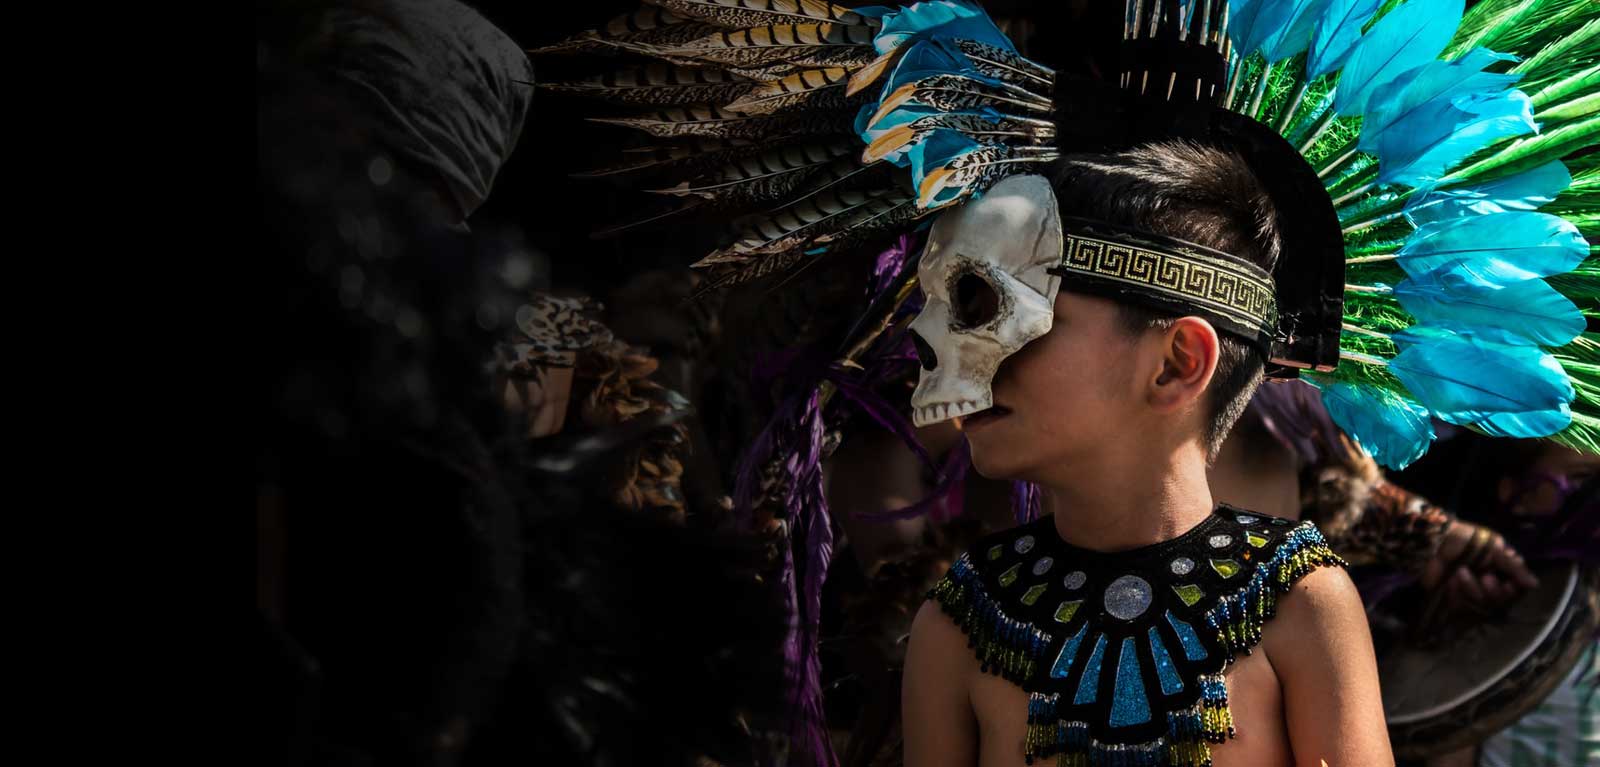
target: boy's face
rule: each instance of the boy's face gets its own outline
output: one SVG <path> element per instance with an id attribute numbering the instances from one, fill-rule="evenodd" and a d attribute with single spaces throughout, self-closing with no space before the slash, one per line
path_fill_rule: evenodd
<path id="1" fill-rule="evenodd" d="M 1159 355 L 1160 332 L 1131 335 L 1120 326 L 1116 305 L 1109 300 L 1062 291 L 1055 298 L 1053 324 L 1049 332 L 1026 345 L 1003 362 L 993 380 L 994 407 L 961 420 L 971 445 L 973 465 L 984 476 L 996 479 L 1036 480 L 1060 466 L 1080 463 L 1079 458 L 1123 438 L 1142 421 L 1139 405 L 1144 388 L 1137 379 L 1141 355 Z"/>

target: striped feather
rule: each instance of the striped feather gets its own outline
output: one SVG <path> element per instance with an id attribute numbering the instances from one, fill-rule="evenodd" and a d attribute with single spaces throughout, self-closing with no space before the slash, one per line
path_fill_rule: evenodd
<path id="1" fill-rule="evenodd" d="M 956 40 L 956 46 L 974 65 L 977 70 L 986 76 L 1039 91 L 1049 96 L 1056 75 L 1053 70 L 1031 61 L 1014 52 L 973 40 Z"/>
<path id="2" fill-rule="evenodd" d="M 703 208 L 709 204 L 706 200 L 696 198 L 684 201 L 675 201 L 670 205 L 657 206 L 642 216 L 597 230 L 591 234 L 591 239 L 606 239 L 620 235 L 634 229 L 660 224 L 687 213 Z"/>
<path id="3" fill-rule="evenodd" d="M 778 80 L 759 84 L 740 98 L 726 105 L 728 111 L 752 115 L 769 114 L 799 106 L 806 106 L 816 109 L 845 106 L 844 87 L 848 72 L 841 67 L 801 70 Z"/>
<path id="4" fill-rule="evenodd" d="M 1052 150 L 1018 155 L 1007 145 L 988 146 L 959 155 L 945 165 L 928 171 L 917 189 L 917 205 L 926 210 L 936 209 L 984 191 L 1006 176 L 1015 172 L 1017 164 L 1046 163 L 1054 161 L 1059 155 Z M 943 192 L 953 187 L 961 190 L 959 194 L 940 199 Z"/>
<path id="5" fill-rule="evenodd" d="M 739 68 L 758 68 L 778 64 L 808 67 L 861 65 L 872 58 L 874 30 L 870 27 L 822 23 L 803 23 L 766 26 L 731 30 L 718 30 L 680 46 L 658 51 L 663 55 Z"/>
<path id="6" fill-rule="evenodd" d="M 720 264 L 733 264 L 746 262 L 758 254 L 782 251 L 820 235 L 841 228 L 853 215 L 878 198 L 893 194 L 904 194 L 892 189 L 825 191 L 755 218 L 746 224 L 734 243 L 711 254 L 693 265 L 698 268 Z"/>
<path id="7" fill-rule="evenodd" d="M 695 196 L 724 201 L 747 201 L 776 199 L 788 194 L 834 161 L 851 153 L 853 143 L 845 138 L 836 141 L 804 144 L 766 152 L 729 163 L 711 174 L 665 189 L 648 191 L 677 196 Z"/>
<path id="8" fill-rule="evenodd" d="M 692 172 L 700 168 L 764 151 L 768 144 L 744 139 L 695 139 L 683 145 L 641 147 L 623 150 L 624 160 L 611 166 L 570 174 L 576 178 L 591 178 L 679 168 Z"/>
<path id="9" fill-rule="evenodd" d="M 673 13 L 665 9 L 646 5 L 632 12 L 615 17 L 602 28 L 581 32 L 555 44 L 528 51 L 537 55 L 611 53 L 630 48 L 678 45 L 709 33 L 714 27 Z"/>
<path id="10" fill-rule="evenodd" d="M 953 129 L 981 143 L 1046 144 L 1055 137 L 1055 127 L 1051 121 L 1009 116 L 1002 116 L 996 121 L 982 115 L 958 112 L 930 114 L 885 132 L 871 143 L 863 153 L 862 161 L 866 163 L 876 162 L 891 154 L 924 140 L 932 131 L 940 129 Z"/>
<path id="11" fill-rule="evenodd" d="M 697 105 L 689 107 L 675 108 L 636 117 L 614 118 L 586 118 L 593 122 L 623 126 L 639 130 L 658 137 L 697 137 L 770 141 L 784 137 L 848 132 L 853 117 L 843 110 L 837 110 L 773 116 L 736 114 L 710 105 Z"/>
<path id="12" fill-rule="evenodd" d="M 697 19 L 719 26 L 732 28 L 794 23 L 823 22 L 853 25 L 876 26 L 876 20 L 864 17 L 846 8 L 819 0 L 644 0 L 680 15 Z"/>
<path id="13" fill-rule="evenodd" d="M 1004 110 L 1020 108 L 1048 115 L 1052 110 L 1048 99 L 1030 94 L 1025 91 L 1002 90 L 961 75 L 951 74 L 940 74 L 905 84 L 883 98 L 877 111 L 868 122 L 869 128 L 891 112 L 912 101 L 944 111 L 961 111 L 983 106 L 992 106 Z"/>
<path id="14" fill-rule="evenodd" d="M 873 84 L 886 72 L 890 70 L 895 62 L 909 46 L 900 46 L 878 56 L 856 71 L 851 75 L 847 89 L 847 95 L 855 95 Z"/>
<path id="15" fill-rule="evenodd" d="M 885 192 L 879 195 L 863 197 L 860 202 L 843 209 L 824 221 L 828 226 L 823 233 L 801 231 L 773 241 L 759 250 L 747 251 L 716 260 L 716 254 L 695 265 L 709 272 L 700 289 L 702 293 L 734 287 L 770 276 L 782 274 L 823 256 L 814 252 L 813 244 L 827 243 L 829 251 L 837 251 L 843 246 L 915 218 L 918 214 L 912 199 L 902 192 Z"/>
<path id="16" fill-rule="evenodd" d="M 643 66 L 597 76 L 574 82 L 541 84 L 541 89 L 603 99 L 621 104 L 671 106 L 735 100 L 748 93 L 757 86 L 747 78 L 715 69 L 679 67 L 660 64 Z"/>

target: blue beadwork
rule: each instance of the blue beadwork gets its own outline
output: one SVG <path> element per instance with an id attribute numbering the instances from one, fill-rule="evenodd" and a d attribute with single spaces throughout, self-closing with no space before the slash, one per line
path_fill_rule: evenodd
<path id="1" fill-rule="evenodd" d="M 1086 622 L 1078 632 L 1066 641 L 1051 671 L 1051 677 L 1064 680 L 1069 675 L 1080 644 L 1087 631 L 1088 626 Z"/>
<path id="2" fill-rule="evenodd" d="M 1074 696 L 1074 705 L 1080 705 L 1093 703 L 1097 696 L 1097 690 L 1102 668 L 1102 662 L 1107 638 L 1102 634 L 1097 636 L 1094 647 Z"/>
<path id="3" fill-rule="evenodd" d="M 1166 619 L 1176 632 L 1183 647 L 1186 658 L 1191 661 L 1203 660 L 1207 656 L 1207 652 L 1198 636 L 1190 624 L 1174 616 L 1171 612 L 1167 610 Z"/>
<path id="4" fill-rule="evenodd" d="M 1172 695 L 1182 690 L 1184 685 L 1155 627 L 1153 627 L 1148 630 L 1148 638 L 1163 694 Z"/>
<path id="5" fill-rule="evenodd" d="M 1150 721 L 1151 714 L 1141 674 L 1141 666 L 1138 659 L 1134 637 L 1123 638 L 1121 646 L 1110 717 L 1110 726 L 1117 727 L 1135 725 Z"/>

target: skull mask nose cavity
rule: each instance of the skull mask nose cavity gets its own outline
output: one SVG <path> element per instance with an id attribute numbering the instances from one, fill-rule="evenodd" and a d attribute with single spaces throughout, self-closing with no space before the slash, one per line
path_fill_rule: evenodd
<path id="1" fill-rule="evenodd" d="M 927 371 L 934 371 L 938 365 L 937 356 L 931 346 L 918 334 L 913 329 L 910 333 L 918 358 L 923 369 Z"/>

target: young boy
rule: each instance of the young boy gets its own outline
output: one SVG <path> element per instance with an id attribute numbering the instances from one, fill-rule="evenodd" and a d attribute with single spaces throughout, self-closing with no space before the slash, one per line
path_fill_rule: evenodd
<path id="1" fill-rule="evenodd" d="M 1206 467 L 1263 376 L 1261 348 L 1213 317 L 1151 309 L 1136 288 L 1052 268 L 1060 280 L 1048 331 L 997 363 L 989 406 L 963 418 L 975 468 L 986 476 L 1032 482 L 1043 492 L 1041 519 L 982 541 L 952 567 L 913 621 L 904 679 L 905 756 L 909 767 L 1018 765 L 1056 756 L 1067 765 L 1392 765 L 1370 635 L 1357 591 L 1314 527 L 1213 504 Z M 1273 206 L 1244 161 L 1222 149 L 1169 140 L 1112 155 L 1067 157 L 1052 184 L 1070 257 L 1079 220 L 1093 220 L 1098 232 L 1133 232 L 1134 243 L 1158 243 L 1178 260 L 1218 250 L 1257 265 L 1264 280 L 1279 253 Z M 979 285 L 949 291 L 952 330 L 1019 302 Z M 982 237 L 1039 239 L 1039 228 L 1010 232 L 990 221 Z M 950 240 L 935 227 L 923 269 Z M 952 216 L 983 216 L 985 198 Z"/>

